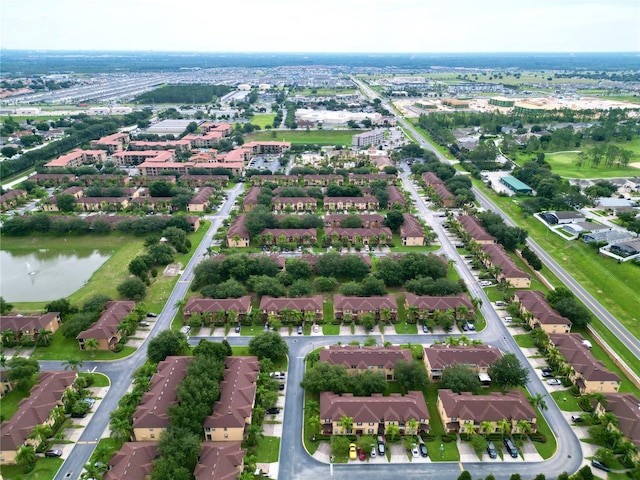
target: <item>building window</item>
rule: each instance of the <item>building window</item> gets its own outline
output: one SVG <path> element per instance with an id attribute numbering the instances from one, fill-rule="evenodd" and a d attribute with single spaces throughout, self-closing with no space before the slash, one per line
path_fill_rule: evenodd
<path id="1" fill-rule="evenodd" d="M 374 422 L 369 422 L 369 426 L 374 426 Z"/>
<path id="2" fill-rule="evenodd" d="M 150 438 L 153 439 L 155 438 L 155 434 L 150 434 Z"/>
<path id="3" fill-rule="evenodd" d="M 357 422 L 356 425 L 358 426 L 362 426 L 362 422 Z"/>
<path id="4" fill-rule="evenodd" d="M 373 434 L 374 432 L 374 430 L 372 429 L 368 429 L 367 432 L 369 434 Z"/>

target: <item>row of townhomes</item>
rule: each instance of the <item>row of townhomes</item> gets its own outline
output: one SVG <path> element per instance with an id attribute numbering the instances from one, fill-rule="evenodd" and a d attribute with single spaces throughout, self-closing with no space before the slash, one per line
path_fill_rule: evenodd
<path id="1" fill-rule="evenodd" d="M 398 308 L 396 297 L 392 295 L 365 297 L 345 296 L 336 293 L 333 297 L 333 318 L 356 321 L 361 320 L 364 315 L 373 315 L 376 320 L 389 320 L 393 322 L 397 318 Z M 186 319 L 197 313 L 212 324 L 226 324 L 232 316 L 234 320 L 241 321 L 252 313 L 251 296 L 244 296 L 239 298 L 217 299 L 190 297 L 183 308 L 183 314 Z M 283 318 L 292 311 L 301 313 L 299 321 L 313 322 L 322 320 L 324 299 L 321 294 L 316 296 L 291 298 L 283 297 L 277 298 L 266 296 L 261 297 L 259 308 L 264 320 L 274 317 Z M 453 296 L 420 296 L 408 293 L 405 300 L 405 307 L 423 318 L 433 314 L 437 311 L 451 311 L 456 318 L 467 318 L 473 314 L 474 306 L 466 295 L 462 294 Z"/>
<path id="2" fill-rule="evenodd" d="M 62 398 L 66 391 L 71 389 L 78 373 L 74 371 L 46 371 L 39 374 L 37 383 L 31 390 L 29 395 L 19 403 L 17 412 L 7 421 L 2 422 L 0 426 L 0 465 L 15 464 L 18 451 L 21 447 L 31 445 L 35 448 L 40 447 L 41 439 L 31 435 L 35 427 L 42 425 L 54 426 L 56 419 L 56 410 L 63 405 Z"/>
<path id="3" fill-rule="evenodd" d="M 495 272 L 496 279 L 500 282 L 507 282 L 515 288 L 520 289 L 530 288 L 531 282 L 531 276 L 518 267 L 513 260 L 507 253 L 502 245 L 498 244 L 496 239 L 485 230 L 476 216 L 461 215 L 456 218 L 455 226 L 463 239 L 468 242 L 475 242 L 479 247 L 478 253 L 481 261 L 488 270 Z"/>
<path id="4" fill-rule="evenodd" d="M 371 434 L 384 435 L 390 425 L 397 425 L 401 434 L 427 433 L 431 429 L 429 413 L 422 392 L 412 391 L 404 395 L 393 394 L 389 396 L 375 395 L 368 397 L 359 397 L 348 394 L 337 395 L 331 392 L 322 392 L 320 396 L 320 415 L 324 434 L 331 435 Z M 458 394 L 446 389 L 438 391 L 437 407 L 445 431 L 455 433 L 500 433 L 506 431 L 517 433 L 525 429 L 529 432 L 535 432 L 538 428 L 536 414 L 525 394 L 518 390 L 486 395 Z M 319 361 L 335 365 L 343 365 L 350 374 L 367 370 L 381 372 L 389 382 L 394 379 L 395 366 L 398 361 L 413 362 L 411 350 L 394 347 L 330 346 L 320 351 Z M 483 345 L 463 346 L 432 345 L 424 349 L 424 362 L 431 379 L 438 380 L 445 367 L 457 364 L 467 365 L 481 376 L 486 374 L 489 366 L 501 358 L 502 354 L 497 348 Z M 344 427 L 342 421 L 344 416 L 353 418 L 351 428 Z"/>
<path id="5" fill-rule="evenodd" d="M 385 245 L 393 239 L 393 232 L 387 227 L 375 225 L 381 225 L 377 218 L 385 219 L 382 215 L 373 214 L 357 215 L 365 226 L 358 228 L 343 228 L 338 226 L 341 219 L 350 216 L 346 214 L 331 214 L 324 216 L 325 227 L 324 232 L 324 237 L 333 243 L 346 241 L 352 244 L 360 243 L 364 245 Z M 283 242 L 307 246 L 312 245 L 318 242 L 317 229 L 299 229 L 264 229 L 257 237 L 257 242 L 266 245 Z M 400 228 L 400 236 L 403 246 L 423 246 L 426 240 L 424 228 L 413 215 L 405 213 L 403 222 Z M 233 221 L 227 232 L 226 238 L 228 247 L 245 248 L 250 246 L 252 239 L 250 234 L 246 227 L 246 215 L 239 215 Z"/>
<path id="6" fill-rule="evenodd" d="M 364 174 L 358 174 L 350 173 L 346 179 L 343 175 L 329 174 L 289 175 L 255 175 L 251 177 L 251 184 L 254 186 L 261 186 L 267 183 L 274 183 L 280 186 L 318 186 L 325 187 L 332 184 L 341 185 L 349 184 L 366 187 L 375 181 L 384 181 L 389 185 L 395 185 L 397 181 L 396 175 L 382 173 Z"/>
<path id="7" fill-rule="evenodd" d="M 223 380 L 220 384 L 220 398 L 213 406 L 213 413 L 205 419 L 203 427 L 204 438 L 194 475 L 197 480 L 211 479 L 222 480 L 237 478 L 244 468 L 244 458 L 246 451 L 241 445 L 247 427 L 251 424 L 256 392 L 256 383 L 259 371 L 259 360 L 255 357 L 226 357 Z M 153 462 L 158 455 L 157 444 L 161 434 L 169 425 L 169 408 L 178 402 L 177 390 L 178 386 L 186 376 L 188 367 L 193 357 L 168 357 L 158 364 L 157 371 L 151 379 L 150 388 L 143 396 L 133 416 L 133 441 L 125 443 L 109 462 L 110 469 L 105 476 L 105 480 L 119 480 L 123 478 L 147 478 L 152 472 Z"/>
<path id="8" fill-rule="evenodd" d="M 456 206 L 456 198 L 447 187 L 444 182 L 434 172 L 424 172 L 421 177 L 424 185 L 434 202 L 435 203 L 442 207 L 449 208 Z"/>

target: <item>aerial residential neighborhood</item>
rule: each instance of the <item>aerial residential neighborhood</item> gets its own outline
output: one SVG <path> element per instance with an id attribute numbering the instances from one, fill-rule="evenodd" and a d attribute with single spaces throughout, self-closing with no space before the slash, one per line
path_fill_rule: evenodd
<path id="1" fill-rule="evenodd" d="M 640 480 L 640 335 L 637 325 L 640 284 L 640 81 L 636 53 L 606 47 L 602 53 L 505 54 L 345 53 L 234 53 L 91 50 L 93 32 L 84 52 L 3 47 L 0 89 L 0 408 L 0 478 L 20 480 L 201 480 L 325 478 L 426 478 L 473 480 Z M 305 47 L 315 22 L 330 30 L 339 27 L 303 5 L 307 32 L 265 11 L 262 21 L 273 23 L 264 48 L 276 41 L 280 30 Z M 229 6 L 220 5 L 210 30 L 222 47 L 232 37 L 241 49 L 245 40 L 216 20 Z M 425 15 L 424 5 L 397 2 L 408 28 Z M 504 10 L 528 19 L 534 10 L 549 10 L 549 23 L 565 14 L 546 4 L 526 12 L 517 4 Z M 451 21 L 433 8 L 429 31 L 414 30 L 419 39 Z M 190 35 L 199 46 L 211 41 L 174 24 L 176 46 Z M 163 1 L 148 19 L 168 36 Z M 386 41 L 395 46 L 397 13 L 388 10 Z M 242 12 L 247 32 L 256 33 L 253 2 Z M 8 32 L 26 21 L 10 1 Z M 369 25 L 387 7 L 371 5 L 359 20 Z M 55 39 L 64 40 L 60 15 L 49 7 Z M 454 5 L 461 27 L 477 5 Z M 540 49 L 553 32 L 542 24 Z M 485 45 L 486 31 L 475 30 L 474 42 Z M 345 37 L 362 26 L 341 24 Z M 335 49 L 333 35 L 322 35 L 329 50 Z M 107 20 L 116 21 L 111 11 L 95 10 Z M 572 31 L 587 45 L 592 37 Z M 624 1 L 606 10 L 617 15 Z"/>

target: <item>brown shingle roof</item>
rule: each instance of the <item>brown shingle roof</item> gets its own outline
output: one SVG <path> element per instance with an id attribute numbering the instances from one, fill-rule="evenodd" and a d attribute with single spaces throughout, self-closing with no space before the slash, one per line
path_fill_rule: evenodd
<path id="1" fill-rule="evenodd" d="M 640 400 L 634 394 L 628 393 L 605 393 L 607 401 L 606 411 L 613 413 L 618 418 L 618 426 L 621 431 L 631 442 L 640 448 Z"/>
<path id="2" fill-rule="evenodd" d="M 275 311 L 279 312 L 286 308 L 292 310 L 298 310 L 302 312 L 311 311 L 315 312 L 323 310 L 323 298 L 321 294 L 309 297 L 292 298 L 284 297 L 276 298 L 268 296 L 263 296 L 260 303 L 260 310 L 265 311 Z"/>
<path id="3" fill-rule="evenodd" d="M 557 347 L 560 352 L 575 371 L 581 375 L 587 381 L 621 381 L 618 375 L 608 370 L 602 362 L 595 359 L 587 347 L 583 344 L 584 338 L 579 334 L 552 334 L 549 334 L 550 342 Z"/>
<path id="4" fill-rule="evenodd" d="M 497 242 L 496 238 L 488 233 L 480 223 L 477 217 L 465 215 L 457 216 L 457 221 L 462 225 L 465 230 L 471 237 L 477 241 L 482 242 L 488 242 L 495 243 Z"/>
<path id="5" fill-rule="evenodd" d="M 186 375 L 188 366 L 194 357 L 180 357 L 170 356 L 158 364 L 157 371 L 152 377 L 149 390 L 143 395 L 139 404 L 133 416 L 133 428 L 167 428 L 169 424 L 168 410 L 169 406 L 177 403 L 177 388 Z"/>
<path id="6" fill-rule="evenodd" d="M 32 388 L 28 397 L 20 401 L 17 412 L 7 421 L 1 423 L 0 450 L 5 451 L 16 451 L 25 441 L 31 433 L 34 427 L 45 422 L 53 408 L 57 406 L 67 388 L 72 385 L 78 374 L 74 371 L 64 371 L 60 372 L 46 371 L 39 375 L 37 384 Z"/>
<path id="7" fill-rule="evenodd" d="M 363 223 L 368 222 L 376 222 L 382 224 L 385 218 L 383 215 L 375 214 L 361 214 L 357 213 L 353 215 L 354 215 L 361 219 Z M 335 223 L 339 224 L 343 220 L 351 216 L 352 214 L 327 214 L 324 218 L 325 224 L 331 223 L 331 224 Z"/>
<path id="8" fill-rule="evenodd" d="M 408 305 L 417 307 L 422 310 L 434 311 L 436 310 L 445 311 L 449 309 L 455 310 L 463 305 L 470 310 L 469 311 L 475 310 L 467 295 L 463 294 L 448 296 L 419 296 L 408 292 L 405 297 Z"/>
<path id="9" fill-rule="evenodd" d="M 251 417 L 256 391 L 256 381 L 260 367 L 257 357 L 226 357 L 225 362 L 226 368 L 224 372 L 224 379 L 220 384 L 220 399 L 214 404 L 213 414 L 205 418 L 204 428 L 244 428 L 247 419 Z"/>
<path id="10" fill-rule="evenodd" d="M 477 422 L 488 421 L 499 421 L 505 419 L 512 419 L 512 421 L 525 420 L 530 421 L 537 417 L 535 412 L 524 394 L 518 390 L 513 390 L 505 394 L 494 392 L 488 395 L 472 395 L 469 391 L 459 394 L 447 389 L 438 390 L 438 396 L 448 418 L 456 417 L 462 420 L 473 420 Z"/>
<path id="11" fill-rule="evenodd" d="M 248 191 L 244 198 L 243 203 L 244 204 L 250 204 L 257 205 L 258 201 L 258 197 L 260 194 L 262 189 L 259 187 L 253 187 L 248 190 Z"/>
<path id="12" fill-rule="evenodd" d="M 249 311 L 251 304 L 251 296 L 247 295 L 239 298 L 215 299 L 194 297 L 190 297 L 187 301 L 183 310 L 185 315 L 190 315 L 194 313 L 210 312 L 215 313 L 222 310 L 226 312 L 233 311 L 241 313 Z"/>
<path id="13" fill-rule="evenodd" d="M 196 195 L 191 199 L 189 203 L 190 205 L 203 204 L 207 202 L 212 195 L 213 195 L 214 191 L 213 187 L 205 187 L 200 189 Z"/>
<path id="14" fill-rule="evenodd" d="M 325 236 L 330 238 L 333 234 L 337 234 L 340 237 L 352 237 L 359 236 L 367 238 L 378 237 L 383 234 L 386 235 L 387 240 L 391 240 L 392 236 L 392 232 L 388 227 L 372 228 L 343 228 L 339 227 L 333 228 L 329 227 L 325 229 Z"/>
<path id="15" fill-rule="evenodd" d="M 550 307 L 545 298 L 543 293 L 539 291 L 531 291 L 525 290 L 523 291 L 517 291 L 515 294 L 517 301 L 529 312 L 543 324 L 549 324 L 572 325 L 572 321 L 567 318 L 562 316 L 556 311 Z"/>
<path id="16" fill-rule="evenodd" d="M 195 480 L 236 480 L 243 468 L 237 469 L 242 466 L 246 450 L 241 448 L 241 442 L 203 442 L 197 464 L 194 473 Z"/>
<path id="17" fill-rule="evenodd" d="M 158 454 L 157 450 L 158 442 L 125 442 L 122 446 L 109 461 L 109 465 L 110 469 L 103 476 L 103 480 L 120 480 L 124 479 L 131 480 L 143 480 L 149 476 L 153 469 L 153 462 Z"/>
<path id="18" fill-rule="evenodd" d="M 106 304 L 105 309 L 98 320 L 88 329 L 78 334 L 77 339 L 87 339 L 91 338 L 98 339 L 110 339 L 116 333 L 123 318 L 133 311 L 135 305 L 135 301 L 111 301 Z"/>
<path id="19" fill-rule="evenodd" d="M 440 179 L 435 173 L 431 172 L 425 172 L 421 175 L 423 180 L 427 185 L 431 185 L 444 184 L 443 180 Z"/>
<path id="20" fill-rule="evenodd" d="M 379 394 L 374 394 L 370 397 L 355 397 L 351 394 L 338 395 L 331 392 L 321 392 L 320 397 L 320 413 L 321 421 L 325 423 L 328 419 L 332 421 L 339 421 L 343 416 L 352 417 L 354 423 L 364 423 L 385 421 L 404 422 L 412 419 L 421 420 L 426 420 L 430 418 L 424 398 L 423 393 L 418 391 L 412 391 L 403 396 L 399 394 L 392 394 L 386 397 Z"/>
<path id="21" fill-rule="evenodd" d="M 387 369 L 393 369 L 398 361 L 402 360 L 409 363 L 413 362 L 412 352 L 408 349 L 403 349 L 397 346 L 383 347 L 363 347 L 346 345 L 342 346 L 335 345 L 321 350 L 319 357 L 320 361 L 335 364 L 343 365 L 348 368 L 367 369 L 371 366 L 382 366 Z"/>
<path id="22" fill-rule="evenodd" d="M 406 199 L 402 192 L 398 187 L 394 186 L 386 186 L 386 190 L 389 196 L 388 201 L 389 204 L 398 203 L 405 205 L 407 200 Z"/>
<path id="23" fill-rule="evenodd" d="M 0 316 L 0 331 L 12 330 L 14 332 L 30 330 L 32 333 L 44 328 L 54 320 L 59 317 L 60 313 L 58 312 L 50 312 L 40 315 L 21 316 L 15 315 L 10 315 Z"/>
<path id="24" fill-rule="evenodd" d="M 457 364 L 461 364 L 486 368 L 501 358 L 502 354 L 498 348 L 487 345 L 459 346 L 450 346 L 442 344 L 434 344 L 424 348 L 424 353 L 432 370 L 442 370 L 447 367 Z"/>
<path id="25" fill-rule="evenodd" d="M 424 228 L 416 218 L 410 214 L 406 213 L 403 214 L 404 220 L 400 228 L 400 233 L 401 237 L 424 237 Z"/>
<path id="26" fill-rule="evenodd" d="M 481 247 L 483 251 L 489 255 L 492 265 L 499 265 L 502 269 L 502 274 L 507 278 L 530 278 L 530 276 L 517 267 L 515 263 L 500 244 L 483 244 Z"/>
<path id="27" fill-rule="evenodd" d="M 227 233 L 227 238 L 232 238 L 237 235 L 241 238 L 246 239 L 250 237 L 250 235 L 247 229 L 245 224 L 246 220 L 246 215 L 240 215 L 235 218 L 229 229 Z"/>
<path id="28" fill-rule="evenodd" d="M 374 311 L 386 308 L 390 310 L 397 310 L 397 305 L 395 297 L 392 295 L 369 297 L 362 297 L 344 296 L 337 293 L 334 297 L 334 309 L 357 311 Z"/>

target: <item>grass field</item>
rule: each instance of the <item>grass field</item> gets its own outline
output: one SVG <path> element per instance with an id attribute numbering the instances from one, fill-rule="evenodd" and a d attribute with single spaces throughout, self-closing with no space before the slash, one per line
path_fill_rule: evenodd
<path id="1" fill-rule="evenodd" d="M 566 178 L 577 178 L 581 179 L 590 178 L 609 178 L 635 176 L 640 174 L 640 169 L 631 166 L 609 167 L 602 165 L 596 168 L 586 165 L 579 168 L 576 164 L 578 153 L 566 152 L 559 152 L 557 153 L 549 153 L 545 155 L 545 161 L 549 163 L 554 173 Z M 629 143 L 625 148 L 629 149 L 630 145 Z"/>
<path id="2" fill-rule="evenodd" d="M 263 129 L 268 125 L 273 125 L 273 119 L 275 118 L 275 114 L 255 114 L 250 121 L 251 124 L 256 125 Z"/>
<path id="3" fill-rule="evenodd" d="M 13 480 L 49 480 L 53 479 L 65 460 L 58 458 L 54 458 L 38 457 L 35 465 L 35 469 L 28 473 L 24 473 L 24 467 L 16 465 L 2 465 L 2 474 L 3 478 Z"/>
<path id="4" fill-rule="evenodd" d="M 279 457 L 280 443 L 280 437 L 275 437 L 266 436 L 259 439 L 258 442 L 258 446 L 256 452 L 256 462 L 263 463 L 268 463 L 277 462 Z"/>
<path id="5" fill-rule="evenodd" d="M 285 141 L 294 144 L 334 145 L 351 146 L 353 135 L 363 132 L 360 130 L 312 130 L 308 131 L 304 130 L 273 130 L 269 131 L 261 131 L 252 133 L 246 137 L 245 142 L 256 141 Z"/>

